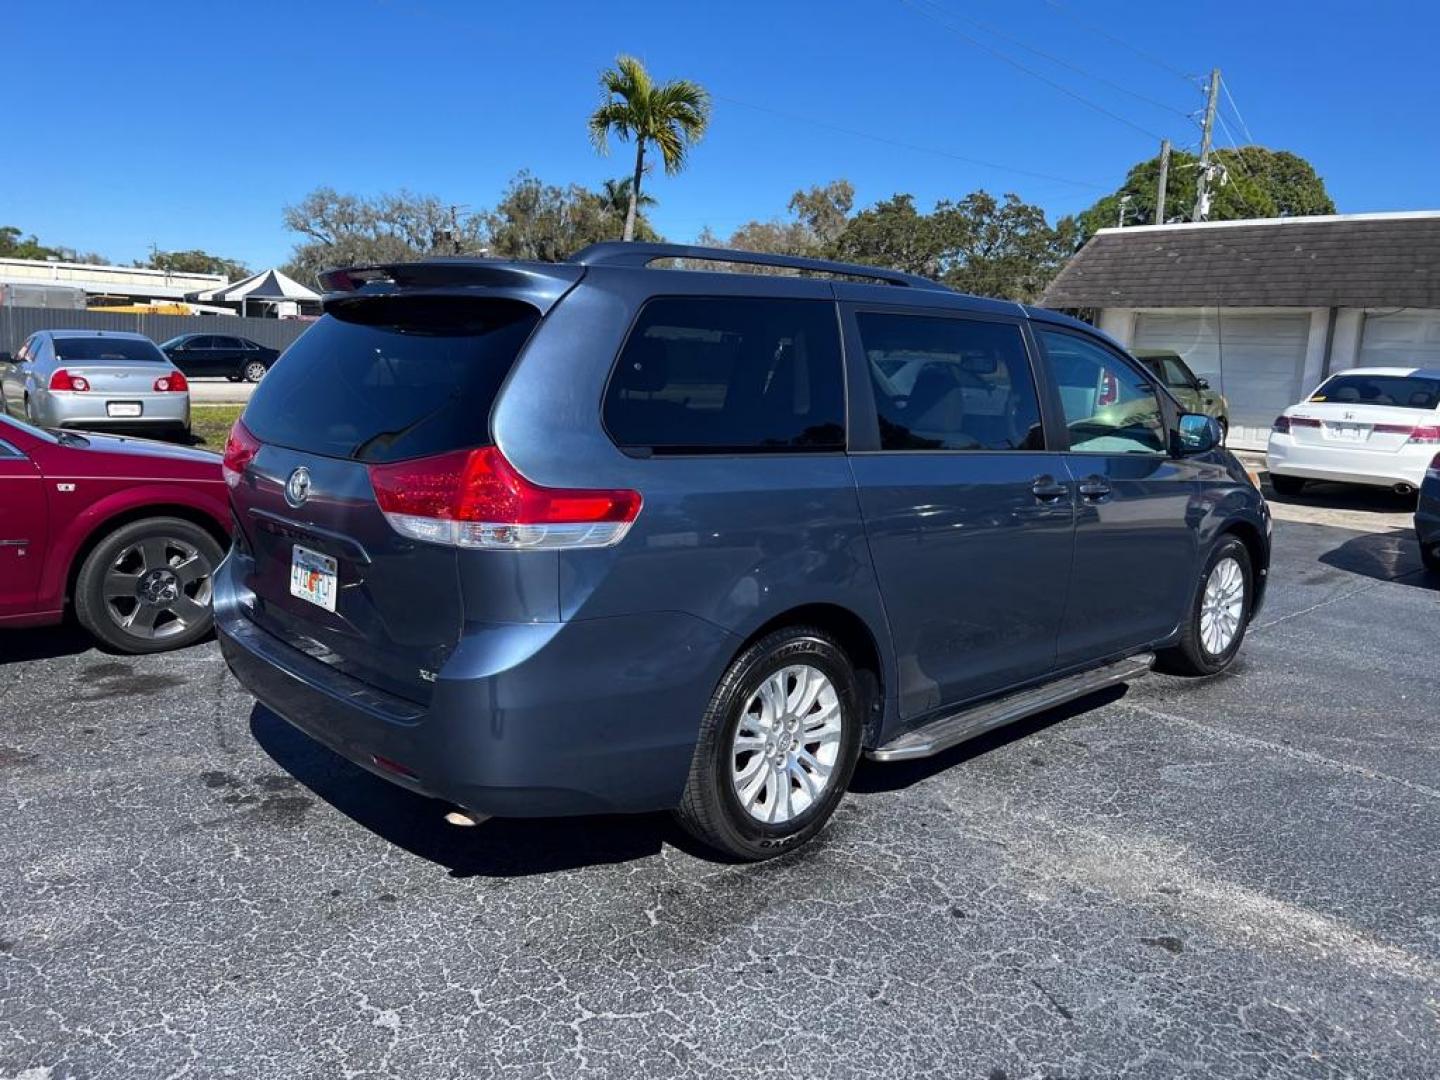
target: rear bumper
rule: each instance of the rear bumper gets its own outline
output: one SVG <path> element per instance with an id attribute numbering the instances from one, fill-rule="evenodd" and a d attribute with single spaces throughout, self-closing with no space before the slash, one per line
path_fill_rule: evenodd
<path id="1" fill-rule="evenodd" d="M 264 705 L 302 731 L 358 765 L 396 784 L 489 816 L 523 817 L 658 810 L 678 805 L 690 767 L 702 712 L 738 641 L 717 626 L 681 613 L 661 613 L 560 623 L 470 626 L 437 679 L 431 701 L 425 706 L 378 691 L 281 641 L 250 621 L 235 586 L 232 557 L 217 574 L 216 629 L 225 659 L 238 680 Z"/>
<path id="2" fill-rule="evenodd" d="M 1403 482 L 1418 488 L 1424 478 L 1426 467 L 1436 452 L 1436 446 L 1419 444 L 1408 445 L 1394 452 L 1386 452 L 1299 444 L 1288 434 L 1272 433 L 1267 446 L 1266 456 L 1267 470 L 1274 475 L 1387 487 Z"/>
<path id="3" fill-rule="evenodd" d="M 190 403 L 188 393 L 161 393 L 117 394 L 112 392 L 60 393 L 43 391 L 36 395 L 34 404 L 39 417 L 46 426 L 89 429 L 116 427 L 146 427 L 151 426 L 188 427 L 190 423 Z M 140 403 L 141 415 L 137 417 L 112 417 L 106 408 L 109 402 Z"/>

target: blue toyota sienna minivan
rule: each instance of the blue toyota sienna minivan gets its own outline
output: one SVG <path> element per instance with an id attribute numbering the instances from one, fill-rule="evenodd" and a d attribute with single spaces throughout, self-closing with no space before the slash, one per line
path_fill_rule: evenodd
<path id="1" fill-rule="evenodd" d="M 224 453 L 238 528 L 215 587 L 216 625 L 228 665 L 263 704 L 336 752 L 395 783 L 485 816 L 564 815 L 673 808 L 688 830 L 730 857 L 761 859 L 811 838 L 833 813 L 861 753 L 883 761 L 919 757 L 1152 667 L 1209 675 L 1230 664 L 1263 597 L 1271 543 L 1268 508 L 1207 417 L 1187 414 L 1124 350 L 1080 321 L 1032 307 L 959 295 L 927 279 L 856 265 L 676 246 L 601 243 L 558 265 L 453 258 L 328 272 L 325 316 L 289 349 L 256 390 Z M 790 275 L 697 271 L 716 262 L 798 271 Z"/>

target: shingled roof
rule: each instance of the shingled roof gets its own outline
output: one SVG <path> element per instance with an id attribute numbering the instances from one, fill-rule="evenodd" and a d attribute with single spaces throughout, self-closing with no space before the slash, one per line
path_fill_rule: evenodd
<path id="1" fill-rule="evenodd" d="M 1440 308 L 1440 211 L 1406 213 L 1341 215 L 1101 229 L 1072 257 L 1043 295 L 1042 304 L 1058 308 L 1153 307 L 1405 307 Z"/>

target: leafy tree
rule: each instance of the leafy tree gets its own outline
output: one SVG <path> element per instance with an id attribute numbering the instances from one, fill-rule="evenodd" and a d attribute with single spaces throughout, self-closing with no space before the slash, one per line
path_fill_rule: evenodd
<path id="1" fill-rule="evenodd" d="M 435 196 L 414 194 L 404 190 L 370 198 L 340 193 L 329 187 L 318 187 L 300 202 L 284 208 L 284 226 L 306 238 L 297 244 L 283 270 L 300 281 L 312 284 L 318 271 L 338 266 L 374 264 L 410 260 L 431 254 L 478 252 L 483 246 L 484 215 L 477 214 L 453 214 L 450 206 Z"/>
<path id="2" fill-rule="evenodd" d="M 1026 301 L 1036 298 L 1075 246 L 1075 222 L 1064 218 L 1051 227 L 1041 209 L 1007 193 L 1001 201 L 981 190 L 956 201 L 942 200 L 929 215 L 918 210 L 911 195 L 899 194 L 853 216 L 831 248 L 836 255 L 849 261 L 878 265 L 934 277 L 963 292 Z"/>
<path id="3" fill-rule="evenodd" d="M 147 262 L 137 261 L 133 265 L 179 273 L 221 274 L 233 282 L 250 276 L 251 271 L 244 263 L 219 256 L 197 249 L 185 251 L 169 252 L 156 251 Z"/>
<path id="4" fill-rule="evenodd" d="M 109 265 L 109 260 L 96 252 L 80 252 L 73 248 L 49 246 L 41 243 L 34 234 L 24 235 L 17 226 L 0 226 L 0 257 L 39 260 L 52 259 L 101 265 Z"/>
<path id="5" fill-rule="evenodd" d="M 591 243 L 614 238 L 620 220 L 616 204 L 622 199 L 628 215 L 630 204 L 630 191 L 619 191 L 620 185 L 610 182 L 603 194 L 575 184 L 564 187 L 548 185 L 524 170 L 514 178 L 494 210 L 484 215 L 490 253 L 496 257 L 559 261 Z M 634 222 L 634 235 L 643 241 L 660 239 L 642 214 Z"/>
<path id="6" fill-rule="evenodd" d="M 1212 179 L 1209 221 L 1335 213 L 1335 207 L 1321 179 L 1306 160 L 1292 153 L 1254 146 L 1212 151 L 1212 161 L 1224 170 Z M 1154 224 L 1159 165 L 1158 156 L 1132 166 L 1122 186 L 1078 216 L 1081 237 L 1092 236 L 1098 229 L 1117 225 L 1121 196 L 1129 195 L 1125 224 Z M 1185 221 L 1191 218 L 1198 186 L 1198 157 L 1182 151 L 1172 153 L 1167 180 L 1166 221 Z"/>
<path id="7" fill-rule="evenodd" d="M 727 238 L 721 238 L 707 227 L 698 239 L 702 245 L 727 247 L 762 253 L 813 257 L 823 257 L 845 229 L 853 201 L 853 185 L 847 180 L 840 179 L 825 185 L 795 192 L 787 205 L 789 219 L 753 220 L 741 226 Z M 764 267 L 745 267 L 750 272 L 766 272 Z"/>
<path id="8" fill-rule="evenodd" d="M 682 79 L 656 84 L 642 63 L 632 56 L 619 55 L 615 67 L 600 73 L 602 100 L 588 121 L 591 140 L 600 153 L 608 153 L 608 137 L 613 133 L 621 142 L 635 140 L 636 160 L 622 238 L 627 241 L 634 239 L 645 164 L 646 145 L 653 144 L 660 153 L 666 174 L 675 175 L 684 167 L 690 147 L 702 138 L 709 123 L 710 103 L 709 93 L 697 83 Z"/>

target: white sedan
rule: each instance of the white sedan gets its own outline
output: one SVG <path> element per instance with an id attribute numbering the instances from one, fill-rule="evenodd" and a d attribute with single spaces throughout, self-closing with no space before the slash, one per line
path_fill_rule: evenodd
<path id="1" fill-rule="evenodd" d="M 1332 375 L 1304 401 L 1286 409 L 1274 423 L 1267 447 L 1267 465 L 1275 491 L 1282 495 L 1298 495 L 1307 480 L 1323 480 L 1392 488 L 1402 494 L 1414 494 L 1425 477 L 1426 468 L 1440 447 L 1440 368 L 1376 368 L 1355 368 Z"/>

